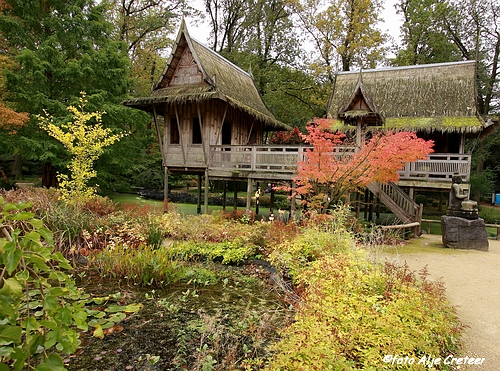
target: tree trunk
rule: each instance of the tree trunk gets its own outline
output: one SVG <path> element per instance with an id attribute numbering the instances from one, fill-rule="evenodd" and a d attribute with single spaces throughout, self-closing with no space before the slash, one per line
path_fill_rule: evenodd
<path id="1" fill-rule="evenodd" d="M 23 162 L 22 155 L 20 154 L 15 154 L 17 155 L 13 155 L 14 161 L 11 169 L 15 180 L 22 180 L 23 176 L 22 175 L 22 166 Z"/>
<path id="2" fill-rule="evenodd" d="M 53 187 L 57 187 L 57 181 L 56 172 L 52 164 L 48 163 L 43 164 L 42 177 L 42 186 L 48 188 Z"/>

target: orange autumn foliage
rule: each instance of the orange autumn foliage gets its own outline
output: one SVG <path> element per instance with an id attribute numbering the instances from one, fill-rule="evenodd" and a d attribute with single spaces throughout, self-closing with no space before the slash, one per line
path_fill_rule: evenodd
<path id="1" fill-rule="evenodd" d="M 10 134 L 15 134 L 18 129 L 26 125 L 29 119 L 29 114 L 24 112 L 20 113 L 13 110 L 5 106 L 3 102 L 0 101 L 0 128 L 8 130 Z"/>
<path id="2" fill-rule="evenodd" d="M 314 208 L 325 210 L 332 204 L 337 203 L 349 192 L 363 188 L 373 182 L 395 182 L 399 180 L 398 170 L 403 169 L 406 163 L 424 159 L 432 152 L 433 142 L 418 138 L 414 132 L 392 132 L 376 133 L 358 148 L 342 133 L 331 131 L 334 121 L 330 119 L 316 119 L 307 126 L 308 133 L 303 136 L 304 141 L 314 147 L 307 150 L 304 161 L 298 163 L 298 175 L 295 179 L 297 186 L 296 192 L 303 196 L 308 204 Z"/>

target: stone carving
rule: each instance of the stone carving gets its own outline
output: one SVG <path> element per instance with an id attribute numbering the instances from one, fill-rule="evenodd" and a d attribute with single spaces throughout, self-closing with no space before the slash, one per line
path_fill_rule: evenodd
<path id="1" fill-rule="evenodd" d="M 487 231 L 486 230 L 484 220 L 478 217 L 478 213 L 477 202 L 473 201 L 469 199 L 469 190 L 462 185 L 462 178 L 458 175 L 454 175 L 452 179 L 452 185 L 450 193 L 450 202 L 447 215 L 441 217 L 442 239 L 444 247 L 459 249 L 472 249 L 488 251 L 489 247 Z"/>
<path id="2" fill-rule="evenodd" d="M 448 215 L 452 216 L 461 217 L 468 219 L 477 219 L 478 215 L 477 202 L 473 201 L 469 199 L 469 194 L 468 189 L 462 186 L 462 178 L 458 175 L 454 175 L 452 179 L 452 185 L 450 195 L 450 201 L 448 211 Z"/>

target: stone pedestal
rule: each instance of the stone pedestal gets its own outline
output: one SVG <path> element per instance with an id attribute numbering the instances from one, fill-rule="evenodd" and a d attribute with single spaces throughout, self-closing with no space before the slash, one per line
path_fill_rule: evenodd
<path id="1" fill-rule="evenodd" d="M 484 219 L 480 218 L 472 220 L 460 217 L 446 215 L 441 217 L 442 236 L 442 240 L 444 247 L 458 249 L 473 249 L 485 251 L 488 251 L 489 246 Z"/>

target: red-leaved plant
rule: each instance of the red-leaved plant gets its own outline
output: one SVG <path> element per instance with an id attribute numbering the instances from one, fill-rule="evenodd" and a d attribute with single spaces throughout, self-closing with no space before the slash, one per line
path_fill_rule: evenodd
<path id="1" fill-rule="evenodd" d="M 398 170 L 403 169 L 406 163 L 424 159 L 432 152 L 433 141 L 427 141 L 417 137 L 414 132 L 385 132 L 375 133 L 358 148 L 346 135 L 340 132 L 333 131 L 334 119 L 315 119 L 307 127 L 307 134 L 302 135 L 304 141 L 314 147 L 306 150 L 304 161 L 298 162 L 298 176 L 294 179 L 297 185 L 296 192 L 302 196 L 309 207 L 322 211 L 327 210 L 331 204 L 339 203 L 347 193 L 366 187 L 371 182 L 394 182 L 399 180 Z"/>

